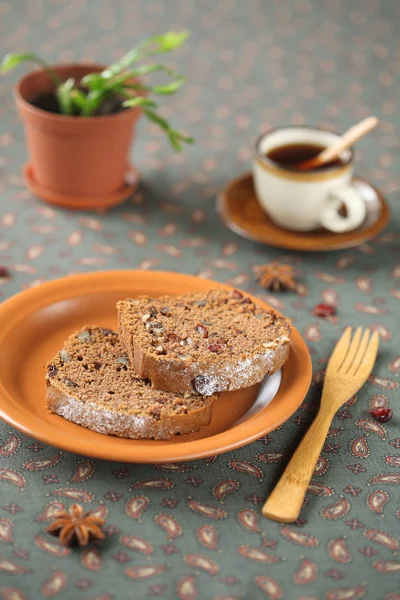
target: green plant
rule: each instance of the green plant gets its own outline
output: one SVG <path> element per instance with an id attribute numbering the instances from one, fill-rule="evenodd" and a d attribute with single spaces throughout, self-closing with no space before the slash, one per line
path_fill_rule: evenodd
<path id="1" fill-rule="evenodd" d="M 158 103 L 151 99 L 150 95 L 171 95 L 178 91 L 187 79 L 183 76 L 178 74 L 161 63 L 148 63 L 137 65 L 141 61 L 155 55 L 169 52 L 182 45 L 188 36 L 188 32 L 168 32 L 161 35 L 152 37 L 139 43 L 119 60 L 99 73 L 92 73 L 85 76 L 78 82 L 72 78 L 62 81 L 57 73 L 40 57 L 31 53 L 9 54 L 4 58 L 0 68 L 0 72 L 5 73 L 28 61 L 36 63 L 46 71 L 54 84 L 56 96 L 61 114 L 72 116 L 87 117 L 94 115 L 106 98 L 117 96 L 125 107 L 140 107 L 148 119 L 161 127 L 165 132 L 173 148 L 180 151 L 183 143 L 193 143 L 193 138 L 187 136 L 173 128 L 166 119 L 160 115 Z M 156 85 L 146 85 L 142 83 L 142 77 L 156 72 L 163 73 L 171 79 L 167 83 Z"/>

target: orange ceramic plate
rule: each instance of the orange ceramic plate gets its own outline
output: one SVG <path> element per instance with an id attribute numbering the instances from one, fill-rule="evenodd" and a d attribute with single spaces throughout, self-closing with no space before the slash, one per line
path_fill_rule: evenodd
<path id="1" fill-rule="evenodd" d="M 291 416 L 301 403 L 309 387 L 312 371 L 310 357 L 306 346 L 298 331 L 294 329 L 292 337 L 293 344 L 290 356 L 282 371 L 282 378 L 279 386 L 279 374 L 269 379 L 278 382 L 279 389 L 269 404 L 260 402 L 259 386 L 224 394 L 216 402 L 211 425 L 194 434 L 176 437 L 170 441 L 132 440 L 98 434 L 48 412 L 45 401 L 45 364 L 56 352 L 70 333 L 86 324 L 97 324 L 107 327 L 117 327 L 116 301 L 122 298 L 146 294 L 152 296 L 206 291 L 219 284 L 191 276 L 164 272 L 140 271 L 112 271 L 73 276 L 46 283 L 18 294 L 0 306 L 0 416 L 19 430 L 44 442 L 68 451 L 108 460 L 149 463 L 182 461 L 215 455 L 244 445 L 274 429 Z M 259 300 L 253 299 L 260 305 L 270 308 Z"/>

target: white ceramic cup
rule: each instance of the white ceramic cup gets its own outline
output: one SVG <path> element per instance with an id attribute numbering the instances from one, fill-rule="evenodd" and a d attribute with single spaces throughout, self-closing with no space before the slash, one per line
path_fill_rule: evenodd
<path id="1" fill-rule="evenodd" d="M 260 136 L 256 142 L 255 155 L 253 166 L 253 174 L 255 190 L 260 203 L 270 218 L 278 225 L 288 230 L 307 232 L 323 227 L 335 233 L 353 230 L 362 223 L 366 215 L 365 203 L 357 190 L 351 185 L 353 173 L 353 149 L 345 150 L 341 155 L 341 164 L 326 167 L 313 171 L 301 171 L 275 163 L 265 155 L 273 149 L 289 144 L 314 144 L 327 147 L 338 141 L 339 135 L 318 128 L 289 126 L 276 129 Z M 339 211 L 343 204 L 346 208 L 346 216 L 341 215 Z"/>

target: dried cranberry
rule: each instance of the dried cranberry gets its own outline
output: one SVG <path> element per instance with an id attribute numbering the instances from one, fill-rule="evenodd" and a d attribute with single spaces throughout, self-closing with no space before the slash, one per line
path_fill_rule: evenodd
<path id="1" fill-rule="evenodd" d="M 243 294 L 237 290 L 235 288 L 232 293 L 231 295 L 232 299 L 241 299 L 243 298 Z"/>
<path id="2" fill-rule="evenodd" d="M 9 272 L 4 266 L 0 266 L 0 278 L 6 278 L 10 277 L 10 273 Z"/>
<path id="3" fill-rule="evenodd" d="M 244 297 L 241 302 L 241 304 L 252 304 L 252 300 L 248 297 Z"/>
<path id="4" fill-rule="evenodd" d="M 164 336 L 167 341 L 176 341 L 180 340 L 180 337 L 175 332 L 171 331 L 169 332 L 167 332 Z"/>
<path id="5" fill-rule="evenodd" d="M 384 407 L 376 407 L 374 408 L 373 408 L 368 411 L 370 415 L 380 422 L 386 422 L 390 421 L 393 415 L 393 413 L 392 409 Z"/>
<path id="6" fill-rule="evenodd" d="M 327 304 L 319 304 L 313 309 L 313 314 L 318 317 L 325 318 L 332 316 L 336 314 L 336 310 L 334 306 Z"/>
<path id="7" fill-rule="evenodd" d="M 194 328 L 196 332 L 200 334 L 202 338 L 207 338 L 208 336 L 208 330 L 205 326 L 201 324 L 197 324 Z"/>
<path id="8" fill-rule="evenodd" d="M 208 350 L 211 352 L 218 353 L 222 352 L 224 348 L 224 346 L 222 343 L 214 342 L 208 346 Z"/>
<path id="9" fill-rule="evenodd" d="M 235 333 L 238 334 L 238 335 L 243 333 L 243 331 L 237 327 L 235 326 L 232 327 L 232 328 Z"/>
<path id="10" fill-rule="evenodd" d="M 53 364 L 50 364 L 47 369 L 48 376 L 51 378 L 55 377 L 56 376 L 58 372 L 58 368 Z"/>

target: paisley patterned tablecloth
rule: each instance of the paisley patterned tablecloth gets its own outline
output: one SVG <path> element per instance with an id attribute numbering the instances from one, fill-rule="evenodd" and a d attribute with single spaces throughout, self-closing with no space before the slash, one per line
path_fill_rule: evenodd
<path id="1" fill-rule="evenodd" d="M 0 280 L 0 298 L 4 300 L 24 288 L 73 272 L 132 268 L 173 270 L 228 282 L 259 295 L 291 317 L 307 341 L 313 359 L 314 380 L 306 400 L 294 416 L 278 430 L 240 450 L 206 460 L 176 465 L 134 465 L 103 462 L 63 452 L 24 436 L 4 423 L 0 424 L 0 600 L 34 600 L 46 597 L 79 600 L 120 600 L 156 597 L 185 600 L 294 599 L 301 600 L 400 600 L 400 564 L 398 555 L 400 462 L 399 335 L 397 328 L 400 296 L 399 187 L 399 121 L 396 113 L 400 74 L 399 37 L 400 3 L 388 0 L 197 0 L 97 0 L 3 0 L 0 4 L 1 50 L 35 50 L 52 62 L 78 60 L 109 61 L 129 49 L 138 38 L 173 28 L 189 28 L 191 41 L 172 58 L 171 64 L 191 77 L 183 94 L 169 100 L 164 113 L 195 136 L 198 143 L 182 154 L 172 154 L 158 129 L 141 122 L 132 156 L 142 175 L 142 187 L 128 203 L 104 215 L 56 211 L 35 199 L 24 186 L 20 170 L 27 157 L 22 130 L 13 105 L 11 85 L 18 75 L 0 79 L 0 202 L 0 263 L 8 268 L 12 278 Z M 215 196 L 228 179 L 250 169 L 252 142 L 260 130 L 280 124 L 314 124 L 340 130 L 372 112 L 381 119 L 381 127 L 357 146 L 357 173 L 367 177 L 387 195 L 394 214 L 390 225 L 377 239 L 351 251 L 312 255 L 280 251 L 246 241 L 225 229 L 215 211 Z M 320 383 L 326 361 L 344 326 L 352 324 L 378 328 L 382 338 L 379 358 L 368 383 L 335 417 L 299 520 L 294 525 L 282 525 L 260 518 L 260 507 L 312 419 L 320 398 Z M 76 501 L 107 516 L 106 541 L 82 551 L 63 548 L 44 531 L 54 509 Z M 301 295 L 265 293 L 255 282 L 252 267 L 275 259 L 295 265 L 301 284 Z M 394 418 L 383 426 L 369 417 L 368 406 L 389 404 L 394 410 Z M 337 305 L 337 317 L 331 320 L 317 319 L 311 311 L 321 301 Z"/>

